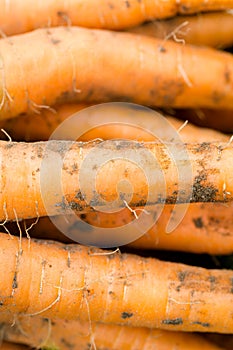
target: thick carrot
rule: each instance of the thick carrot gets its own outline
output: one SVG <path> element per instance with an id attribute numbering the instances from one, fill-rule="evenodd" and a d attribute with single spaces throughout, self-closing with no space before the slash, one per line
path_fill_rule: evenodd
<path id="1" fill-rule="evenodd" d="M 1 119 L 11 118 L 36 108 L 46 108 L 58 102 L 67 101 L 105 102 L 110 100 L 129 101 L 152 106 L 175 107 L 194 107 L 231 108 L 233 103 L 233 58 L 231 54 L 217 51 L 212 49 L 179 44 L 129 33 L 120 33 L 80 28 L 61 28 L 43 29 L 26 34 L 0 40 L 0 64 L 1 70 L 0 111 Z M 112 45 L 105 45 L 108 41 Z"/>
<path id="2" fill-rule="evenodd" d="M 144 206 L 149 199 L 149 205 L 164 202 L 172 204 L 177 202 L 227 202 L 232 200 L 233 186 L 233 172 L 232 155 L 233 149 L 231 143 L 194 143 L 177 146 L 175 154 L 174 150 L 176 143 L 163 142 L 137 143 L 125 140 L 112 140 L 105 142 L 88 142 L 56 141 L 32 143 L 31 144 L 0 141 L 1 172 L 0 193 L 0 220 L 15 219 L 24 219 L 37 216 L 67 214 L 73 209 L 79 213 L 86 211 L 100 210 L 109 201 L 114 201 L 118 198 L 115 208 L 124 208 L 128 198 L 131 198 L 128 204 L 133 207 Z M 133 187 L 133 191 L 127 186 L 120 189 L 121 194 L 119 198 L 116 185 L 125 178 Z M 183 176 L 183 186 L 179 179 Z M 80 175 L 84 182 L 80 183 Z M 181 164 L 187 166 L 181 169 Z M 185 158 L 185 149 L 188 155 Z M 44 205 L 46 201 L 46 210 Z"/>
<path id="3" fill-rule="evenodd" d="M 148 327 L 175 330 L 228 333 L 232 333 L 233 326 L 232 311 L 233 299 L 232 286 L 233 272 L 229 270 L 210 270 L 174 263 L 164 262 L 150 258 L 144 258 L 128 254 L 118 254 L 77 245 L 66 245 L 53 242 L 13 238 L 3 233 L 0 237 L 0 257 L 1 261 L 0 276 L 1 312 L 10 315 L 38 315 L 48 318 L 58 318 L 88 320 L 96 322 L 111 323 L 141 327 Z"/>
<path id="4" fill-rule="evenodd" d="M 66 2 L 59 0 L 49 0 L 45 2 L 35 1 L 27 1 L 26 5 L 19 0 L 12 0 L 9 2 L 5 0 L 1 0 L 0 5 L 1 11 L 0 16 L 1 30 L 7 35 L 17 34 L 32 30 L 39 27 L 64 25 L 69 24 L 95 28 L 120 29 L 136 25 L 155 18 L 165 18 L 181 14 L 187 14 L 206 11 L 229 9 L 233 7 L 233 0 L 211 0 L 207 1 L 195 0 L 182 0 L 178 2 L 174 0 L 165 1 L 141 0 L 111 0 L 111 3 L 107 0 L 102 0 L 98 2 L 91 0 L 74 0 Z"/>
<path id="5" fill-rule="evenodd" d="M 89 104 L 66 104 L 53 107 L 56 113 L 50 110 L 43 110 L 38 114 L 33 113 L 2 121 L 0 124 L 0 128 L 4 129 L 11 137 L 15 141 L 44 141 L 48 140 L 54 131 L 64 120 L 85 108 L 89 108 Z M 137 126 L 133 115 L 132 114 L 131 119 L 127 109 L 126 110 L 118 108 L 117 112 L 119 116 L 119 124 L 116 123 L 107 125 L 107 124 L 90 129 L 88 116 L 86 126 L 87 132 L 77 139 L 81 141 L 87 141 L 98 138 L 104 139 L 125 138 L 140 141 L 154 141 L 156 136 L 154 136 L 148 132 L 152 129 L 148 124 L 148 130 L 144 130 Z M 210 129 L 201 129 L 191 124 L 187 124 L 180 133 L 181 139 L 185 142 L 198 142 L 227 141 L 229 138 L 225 135 Z M 176 129 L 178 130 L 183 126 L 183 122 L 177 119 L 171 117 L 167 117 L 168 122 Z M 122 124 L 122 118 L 120 120 L 120 114 L 121 112 L 121 117 L 127 116 L 127 124 Z M 77 123 L 76 127 L 77 131 L 77 136 L 79 130 L 77 117 Z M 69 139 L 69 133 L 67 133 L 66 139 Z M 109 109 L 104 112 L 109 114 Z M 152 124 L 154 119 L 152 116 L 151 120 Z M 1 138 L 5 137 L 3 132 Z M 105 123 L 107 118 L 103 120 Z M 130 119 L 131 121 L 131 125 L 129 125 Z M 104 110 L 100 113 L 103 114 Z"/>
<path id="6" fill-rule="evenodd" d="M 40 348 L 43 343 L 43 349 L 60 349 L 64 350 L 77 349 L 85 349 L 126 350 L 137 350 L 135 349 L 146 350 L 156 349 L 163 350 L 170 350 L 174 348 L 177 350 L 200 350 L 200 348 L 204 350 L 217 350 L 221 349 L 215 344 L 205 340 L 204 337 L 186 333 L 143 328 L 129 327 L 125 327 L 114 325 L 110 325 L 77 321 L 52 320 L 44 319 L 34 317 L 32 318 L 19 318 L 18 325 L 12 326 L 4 325 L 4 338 L 13 342 L 18 342 L 32 346 L 34 348 Z"/>
<path id="7" fill-rule="evenodd" d="M 184 44 L 202 45 L 219 48 L 230 47 L 233 43 L 233 14 L 229 12 L 217 12 L 215 13 L 204 13 L 193 16 L 179 16 L 162 21 L 156 21 L 145 23 L 145 24 L 134 28 L 130 28 L 129 31 L 139 34 L 147 35 L 165 40 L 172 39 L 177 42 Z"/>

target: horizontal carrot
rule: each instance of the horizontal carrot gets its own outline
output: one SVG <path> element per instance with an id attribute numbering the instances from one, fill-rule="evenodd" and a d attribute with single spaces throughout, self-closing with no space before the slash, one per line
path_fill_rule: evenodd
<path id="1" fill-rule="evenodd" d="M 57 106 L 53 106 L 53 108 L 56 112 L 49 110 L 42 110 L 38 113 L 27 114 L 23 116 L 2 121 L 0 124 L 0 128 L 6 131 L 14 141 L 37 141 L 48 140 L 57 127 L 66 119 L 86 108 L 90 107 L 90 105 L 81 103 L 73 104 L 71 103 Z M 109 109 L 105 110 L 105 118 L 103 118 L 104 109 L 101 112 L 102 119 L 99 120 L 103 125 L 90 129 L 90 121 L 87 116 L 87 123 L 86 128 L 88 131 L 77 139 L 81 141 L 89 141 L 92 139 L 100 138 L 106 140 L 106 139 L 123 138 L 141 141 L 154 141 L 157 135 L 153 136 L 150 132 L 152 126 L 148 125 L 147 131 L 140 128 L 132 113 L 131 120 L 127 109 L 119 109 L 113 105 L 112 110 L 116 113 L 117 111 L 119 118 L 119 123 L 111 124 L 109 119 L 109 126 L 106 123 L 108 117 Z M 195 127 L 193 124 L 187 124 L 180 132 L 181 139 L 185 142 L 200 142 L 225 141 L 229 140 L 229 137 L 213 130 Z M 172 125 L 178 132 L 183 125 L 183 121 L 171 117 L 167 117 L 168 123 Z M 79 132 L 78 117 L 76 127 L 78 136 Z M 154 118 L 151 116 L 151 124 L 153 125 Z M 69 139 L 69 132 L 67 132 L 66 139 Z M 123 124 L 125 115 L 127 123 Z M 5 137 L 4 133 L 2 133 L 1 138 Z M 188 117 L 191 112 L 187 112 L 187 117 Z M 185 116 L 183 112 L 181 116 Z M 128 125 L 130 121 L 132 125 Z M 71 138 L 73 137 L 73 132 Z"/>
<path id="2" fill-rule="evenodd" d="M 0 142 L 0 157 L 2 166 L 0 188 L 0 220 L 23 219 L 39 216 L 65 214 L 69 214 L 71 210 L 81 213 L 87 211 L 100 210 L 109 201 L 116 201 L 116 208 L 124 208 L 127 204 L 133 207 L 144 206 L 149 199 L 149 204 L 161 203 L 174 204 L 178 199 L 178 202 L 227 202 L 232 200 L 233 187 L 232 172 L 233 174 L 232 154 L 233 150 L 231 142 L 223 143 L 192 143 L 178 146 L 174 154 L 175 143 L 163 142 L 136 143 L 128 140 L 112 140 L 107 142 L 95 141 L 86 143 L 67 141 L 56 141 L 32 143 Z M 119 198 L 116 185 L 125 178 L 133 187 L 133 191 L 127 186 L 120 189 L 121 194 Z M 92 167 L 88 171 L 88 176 L 83 173 L 88 167 Z M 172 146 L 173 157 L 169 150 L 169 145 Z M 179 180 L 183 173 L 183 183 Z M 84 182 L 80 184 L 81 175 Z M 98 176 L 94 173 L 98 168 Z M 13 179 L 11 174 L 17 174 Z M 90 180 L 93 175 L 95 180 Z M 183 152 L 187 152 L 187 158 Z M 186 165 L 185 169 L 180 167 Z M 157 181 L 152 181 L 155 177 Z"/>
<path id="3" fill-rule="evenodd" d="M 214 203 L 204 203 L 200 204 L 196 203 L 190 204 L 186 213 L 184 207 L 184 217 L 180 223 L 176 225 L 171 233 L 166 233 L 166 228 L 174 209 L 173 205 L 165 205 L 161 215 L 156 217 L 156 206 L 150 208 L 155 218 L 155 223 L 142 237 L 130 243 L 130 247 L 141 249 L 158 249 L 173 250 L 196 253 L 207 253 L 213 255 L 233 254 L 233 238 L 232 229 L 233 225 L 232 206 L 230 202 L 227 208 L 224 204 Z M 84 228 L 82 221 L 86 222 L 90 225 L 89 229 L 94 235 L 95 227 L 119 227 L 135 220 L 135 214 L 128 209 L 124 209 L 119 212 L 114 214 L 108 213 L 108 214 L 99 212 L 82 214 L 79 222 L 77 216 L 68 218 L 69 225 L 68 230 L 70 239 L 60 231 L 49 218 L 43 217 L 34 225 L 35 219 L 21 223 L 21 230 L 25 235 L 25 229 L 31 228 L 28 233 L 32 237 L 47 239 L 51 239 L 63 242 L 71 242 L 71 237 L 76 238 L 78 233 L 80 238 Z M 18 228 L 14 222 L 7 225 L 8 232 L 18 232 Z M 56 225 L 62 225 L 64 218 L 58 216 L 56 219 Z M 139 215 L 141 208 L 131 208 Z M 133 238 L 133 228 L 131 228 L 131 234 Z M 181 203 L 178 207 L 182 207 Z"/>
<path id="4" fill-rule="evenodd" d="M 217 12 L 215 13 L 204 13 L 193 16 L 179 16 L 162 21 L 157 21 L 149 22 L 137 27 L 128 29 L 131 32 L 146 35 L 166 40 L 171 39 L 182 44 L 203 45 L 212 47 L 221 48 L 230 47 L 233 43 L 233 14 L 230 12 Z"/>
<path id="5" fill-rule="evenodd" d="M 0 82 L 0 118 L 5 119 L 37 109 L 45 109 L 59 102 L 72 102 L 84 101 L 88 102 L 129 101 L 156 107 L 192 107 L 231 108 L 233 101 L 233 58 L 231 54 L 212 49 L 179 44 L 129 33 L 121 33 L 80 28 L 61 28 L 43 29 L 29 33 L 0 40 L 0 65 L 1 69 Z M 105 45 L 108 41 L 112 45 Z"/>
<path id="6" fill-rule="evenodd" d="M 165 262 L 150 258 L 145 258 L 128 254 L 122 254 L 76 245 L 66 245 L 53 242 L 22 239 L 1 234 L 0 239 L 0 257 L 1 261 L 0 278 L 1 312 L 13 317 L 18 314 L 26 316 L 40 316 L 48 318 L 64 318 L 68 320 L 76 319 L 94 322 L 112 323 L 126 325 L 174 330 L 228 333 L 232 333 L 233 325 L 232 313 L 233 301 L 232 284 L 233 272 L 229 270 L 211 270 L 174 263 Z"/>
<path id="7" fill-rule="evenodd" d="M 34 348 L 40 348 L 42 344 L 44 349 L 64 350 L 77 349 L 85 349 L 126 350 L 149 350 L 158 348 L 160 350 L 170 350 L 175 347 L 176 350 L 198 350 L 201 348 L 204 350 L 220 350 L 220 347 L 211 342 L 206 340 L 202 337 L 188 333 L 176 332 L 152 329 L 131 327 L 125 327 L 114 325 L 109 325 L 97 323 L 91 323 L 78 321 L 52 320 L 37 318 L 39 317 L 28 318 L 18 318 L 18 325 L 10 326 L 4 325 L 4 338 L 13 342 L 18 342 L 27 344 Z M 49 338 L 48 331 L 50 327 Z"/>
<path id="8" fill-rule="evenodd" d="M 94 28 L 121 29 L 142 23 L 149 20 L 157 18 L 165 18 L 181 14 L 189 14 L 198 12 L 229 9 L 233 7 L 233 0 L 211 0 L 207 1 L 195 0 L 182 0 L 178 2 L 174 0 L 160 2 L 156 2 L 152 0 L 110 0 L 112 1 L 104 0 L 98 3 L 94 1 L 80 0 L 74 0 L 67 2 L 59 0 L 49 0 L 45 2 L 35 1 L 27 1 L 26 5 L 19 0 L 12 0 L 8 2 L 5 0 L 1 0 L 0 5 L 1 11 L 0 16 L 1 30 L 7 35 L 17 34 L 35 29 L 39 27 L 64 25 L 65 24 L 70 24 Z"/>

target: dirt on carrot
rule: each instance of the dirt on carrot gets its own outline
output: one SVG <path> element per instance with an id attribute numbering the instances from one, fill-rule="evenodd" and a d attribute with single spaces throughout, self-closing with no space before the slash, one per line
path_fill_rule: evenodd
<path id="1" fill-rule="evenodd" d="M 62 27 L 50 29 L 42 29 L 26 34 L 0 40 L 0 65 L 1 69 L 0 86 L 0 113 L 1 119 L 7 119 L 34 110 L 38 111 L 49 108 L 56 103 L 86 101 L 86 102 L 127 101 L 157 107 L 207 107 L 216 109 L 221 108 L 232 108 L 233 96 L 233 58 L 231 54 L 207 48 L 179 44 L 129 33 L 120 33 L 73 27 L 68 29 Z M 111 46 L 105 43 L 111 41 Z M 95 55 L 89 54 L 95 51 Z"/>

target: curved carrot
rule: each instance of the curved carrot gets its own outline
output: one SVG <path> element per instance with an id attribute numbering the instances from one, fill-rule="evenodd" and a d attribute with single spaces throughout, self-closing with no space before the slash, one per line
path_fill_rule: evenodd
<path id="1" fill-rule="evenodd" d="M 115 323 L 140 327 L 148 327 L 175 330 L 228 333 L 232 333 L 233 326 L 232 313 L 233 298 L 232 287 L 232 280 L 233 274 L 231 270 L 211 270 L 174 263 L 165 262 L 150 258 L 144 258 L 128 254 L 118 254 L 77 245 L 66 245 L 53 242 L 21 239 L 3 234 L 0 237 L 0 246 L 5 248 L 0 250 L 1 267 L 0 274 L 1 312 L 13 316 L 17 314 L 34 316 L 38 315 L 48 318 L 58 318 L 88 320 L 106 323 Z"/>
<path id="2" fill-rule="evenodd" d="M 0 128 L 4 129 L 11 137 L 15 141 L 37 141 L 48 140 L 54 131 L 64 120 L 85 108 L 91 106 L 87 104 L 76 104 L 66 104 L 53 107 L 56 112 L 49 110 L 43 110 L 38 114 L 32 114 L 21 116 L 3 121 L 0 124 Z M 104 139 L 125 138 L 140 141 L 154 141 L 155 137 L 149 133 L 150 125 L 148 125 L 148 131 L 142 129 L 133 125 L 135 121 L 132 115 L 131 120 L 132 125 L 119 123 L 104 125 L 97 127 L 88 131 L 78 139 L 82 141 L 87 141 L 98 138 Z M 185 142 L 198 142 L 227 141 L 229 137 L 218 132 L 208 129 L 201 129 L 191 124 L 187 124 L 180 133 L 181 139 Z M 183 124 L 183 121 L 170 117 L 167 117 L 168 122 L 178 131 Z M 129 123 L 129 115 L 127 115 L 127 120 Z M 123 109 L 122 113 L 127 113 Z M 189 117 L 189 111 L 186 116 Z M 69 133 L 67 133 L 67 138 L 69 137 Z M 5 137 L 3 133 L 1 137 Z M 87 125 L 87 129 L 89 129 L 88 124 Z"/>
<path id="3" fill-rule="evenodd" d="M 59 0 L 49 0 L 45 2 L 35 1 L 27 1 L 26 5 L 19 0 L 12 0 L 9 2 L 2 0 L 0 4 L 1 11 L 0 16 L 1 30 L 7 35 L 17 34 L 32 30 L 39 27 L 54 26 L 68 24 L 94 28 L 121 29 L 135 25 L 156 18 L 165 18 L 181 14 L 187 14 L 206 11 L 221 10 L 232 8 L 233 4 L 232 0 L 209 0 L 207 3 L 199 0 L 182 0 L 178 2 L 174 0 L 160 2 L 156 2 L 152 0 L 110 0 L 102 0 L 97 3 L 91 0 L 74 0 L 67 2 Z"/>
<path id="4" fill-rule="evenodd" d="M 230 47 L 233 43 L 233 14 L 229 12 L 217 12 L 215 13 L 204 13 L 193 16 L 180 16 L 162 21 L 156 21 L 145 23 L 145 24 L 134 28 L 130 28 L 129 31 L 139 34 L 147 35 L 166 40 L 171 39 L 179 43 L 197 45 L 202 45 L 219 48 Z"/>
<path id="5" fill-rule="evenodd" d="M 77 349 L 90 349 L 92 345 L 95 349 L 124 350 L 149 350 L 158 348 L 160 350 L 170 350 L 175 347 L 178 350 L 198 350 L 201 348 L 204 350 L 220 350 L 220 347 L 204 339 L 204 337 L 185 333 L 143 328 L 124 327 L 115 325 L 108 325 L 97 323 L 92 323 L 77 321 L 51 320 L 34 317 L 30 319 L 26 318 L 19 318 L 18 323 L 21 326 L 4 326 L 4 338 L 14 342 L 18 342 L 30 345 L 34 348 L 40 348 L 43 343 L 43 349 L 60 349 L 64 350 Z"/>
<path id="6" fill-rule="evenodd" d="M 133 207 L 143 206 L 147 203 L 149 190 L 151 204 L 161 203 L 161 200 L 174 205 L 180 193 L 180 202 L 227 202 L 232 200 L 233 187 L 232 174 L 232 154 L 233 150 L 230 142 L 224 143 L 205 143 L 198 144 L 192 143 L 183 145 L 180 153 L 175 154 L 175 162 L 174 162 L 166 143 L 151 142 L 147 143 L 137 143 L 137 154 L 142 154 L 144 159 L 148 156 L 150 160 L 143 172 L 138 161 L 132 162 L 127 158 L 127 154 L 132 154 L 133 160 L 135 156 L 135 142 L 113 140 L 106 142 L 96 141 L 86 143 L 67 141 L 56 141 L 32 143 L 0 142 L 0 157 L 2 166 L 0 188 L 1 193 L 0 202 L 0 220 L 15 219 L 24 219 L 32 217 L 48 215 L 69 214 L 69 210 L 74 210 L 80 213 L 87 211 L 100 210 L 106 201 L 114 201 L 118 196 L 116 185 L 120 181 L 126 178 L 133 187 L 133 194 L 130 187 L 123 188 L 115 208 L 125 208 L 124 198 L 131 198 L 129 205 Z M 185 174 L 184 185 L 179 194 L 179 183 L 178 165 L 184 162 L 184 149 L 189 156 L 191 169 Z M 88 158 L 92 167 L 87 174 L 95 176 L 95 184 L 85 180 L 85 184 L 80 185 L 80 173 L 85 174 L 79 170 L 84 168 Z M 144 172 L 156 175 L 156 183 L 145 177 Z M 113 160 L 105 162 L 94 155 L 97 153 Z M 158 177 L 157 168 L 159 164 L 164 177 Z M 12 173 L 18 174 L 12 181 Z M 99 169 L 96 178 L 94 169 Z M 162 188 L 166 190 L 164 194 L 160 194 Z M 46 201 L 46 210 L 43 202 Z"/>
<path id="7" fill-rule="evenodd" d="M 176 107 L 194 107 L 231 108 L 233 101 L 233 58 L 231 54 L 217 51 L 209 48 L 195 47 L 187 45 L 183 46 L 175 43 L 129 33 L 120 33 L 79 28 L 61 28 L 43 29 L 26 34 L 0 40 L 0 65 L 1 69 L 0 82 L 0 99 L 1 119 L 10 118 L 37 108 L 45 109 L 59 102 L 70 101 L 103 102 L 115 100 L 122 101 L 130 101 L 151 106 Z M 205 72 L 207 66 L 210 73 Z M 111 41 L 111 46 L 105 43 Z"/>

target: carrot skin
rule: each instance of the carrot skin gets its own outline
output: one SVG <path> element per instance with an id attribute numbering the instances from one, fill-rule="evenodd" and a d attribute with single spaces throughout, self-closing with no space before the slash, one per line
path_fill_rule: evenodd
<path id="1" fill-rule="evenodd" d="M 228 333 L 232 333 L 233 324 L 232 315 L 233 296 L 232 289 L 232 282 L 233 274 L 231 270 L 210 270 L 147 258 L 126 254 L 118 254 L 114 253 L 105 255 L 103 251 L 78 245 L 65 245 L 54 242 L 43 241 L 12 238 L 3 233 L 0 237 L 1 248 L 0 255 L 2 263 L 0 267 L 0 274 L 1 312 L 13 316 L 17 314 L 53 318 L 78 319 L 88 321 L 89 317 L 92 321 L 173 330 Z"/>
<path id="2" fill-rule="evenodd" d="M 154 171 L 152 160 L 153 159 L 156 168 L 158 160 L 163 173 L 164 179 L 156 178 L 156 182 L 148 182 L 139 166 L 127 159 L 118 159 L 122 152 L 125 156 L 135 149 L 135 142 L 111 140 L 106 143 L 100 142 L 75 143 L 71 141 L 55 141 L 32 143 L 19 143 L 0 141 L 0 152 L 2 167 L 0 189 L 1 193 L 0 202 L 0 220 L 14 220 L 47 215 L 69 214 L 69 210 L 74 210 L 78 213 L 96 210 L 100 210 L 106 201 L 114 201 L 117 197 L 116 184 L 127 175 L 127 179 L 134 187 L 133 195 L 129 204 L 133 207 L 142 206 L 147 203 L 149 190 L 151 204 L 161 203 L 161 198 L 168 204 L 175 204 L 179 191 L 179 182 L 176 165 L 183 162 L 183 153 L 180 155 L 182 159 L 177 156 L 176 163 L 172 160 L 165 143 L 137 143 L 137 151 L 155 157 L 149 162 L 147 171 Z M 186 144 L 185 148 L 189 156 L 186 161 L 192 165 L 192 171 L 189 178 L 184 179 L 185 187 L 179 200 L 184 203 L 195 202 L 227 202 L 232 200 L 233 182 L 232 145 L 228 143 L 217 143 Z M 98 164 L 98 160 L 94 163 L 99 169 L 94 189 L 91 182 L 85 182 L 85 191 L 80 184 L 79 176 L 85 160 L 90 160 L 89 154 L 95 154 L 96 150 L 102 154 L 109 154 L 112 160 L 105 163 Z M 121 191 L 125 199 L 132 195 L 131 189 L 126 188 Z M 119 209 L 125 207 L 125 203 L 120 197 L 117 205 Z M 41 175 L 41 168 L 51 176 Z M 166 194 L 160 194 L 165 183 Z M 46 161 L 47 157 L 51 157 L 55 163 Z M 12 181 L 13 172 L 17 174 L 16 178 Z M 102 195 L 96 198 L 96 192 Z M 45 209 L 43 199 L 47 202 Z M 127 163 L 127 174 L 124 172 Z M 188 190 L 192 184 L 192 191 Z"/>
<path id="3" fill-rule="evenodd" d="M 116 350 L 134 350 L 138 349 L 143 350 L 149 350 L 156 348 L 163 350 L 171 350 L 175 345 L 177 350 L 199 350 L 200 346 L 204 350 L 221 350 L 218 346 L 213 343 L 207 341 L 202 337 L 188 333 L 176 332 L 152 329 L 131 327 L 125 327 L 114 325 L 97 323 L 91 322 L 91 333 L 90 331 L 90 322 L 55 320 L 42 319 L 37 317 L 29 318 L 19 317 L 18 321 L 19 327 L 17 325 L 13 326 L 4 325 L 4 338 L 14 342 L 18 342 L 32 346 L 34 348 L 38 348 L 42 344 L 47 347 L 52 346 L 64 350 L 70 350 L 72 344 L 73 349 L 86 349 L 95 343 L 96 349 Z M 49 323 L 51 328 L 49 338 L 48 333 Z M 25 333 L 20 332 L 21 328 Z"/>
<path id="4" fill-rule="evenodd" d="M 76 102 L 84 101 L 89 102 L 126 101 L 157 107 L 186 107 L 232 108 L 233 98 L 233 58 L 231 54 L 207 48 L 179 44 L 129 33 L 112 32 L 73 27 L 68 29 L 61 27 L 48 30 L 42 29 L 26 34 L 0 40 L 0 65 L 2 73 L 0 77 L 0 119 L 7 119 L 36 109 L 40 110 L 61 102 Z M 211 74 L 207 74 L 205 67 L 209 66 Z M 105 43 L 111 41 L 111 46 Z M 95 56 L 89 53 L 95 51 Z M 26 50 L 30 45 L 31 51 Z M 16 82 L 15 76 L 19 77 Z"/>
<path id="5" fill-rule="evenodd" d="M 149 22 L 137 27 L 128 29 L 130 32 L 140 34 L 147 35 L 165 40 L 171 39 L 179 43 L 184 44 L 201 45 L 213 47 L 220 49 L 232 46 L 233 42 L 233 14 L 228 12 L 212 12 L 210 13 L 204 13 L 193 16 L 179 16 L 162 21 L 157 21 Z"/>
<path id="6" fill-rule="evenodd" d="M 33 1 L 28 1 L 23 3 L 19 0 L 12 0 L 8 2 L 1 0 L 0 5 L 1 11 L 0 16 L 1 30 L 7 35 L 17 34 L 32 30 L 41 27 L 65 25 L 75 25 L 93 28 L 121 29 L 136 25 L 157 18 L 165 18 L 174 16 L 180 14 L 190 14 L 198 12 L 229 9 L 233 7 L 233 0 L 213 0 L 206 2 L 198 0 L 184 0 L 177 2 L 175 0 L 163 1 L 144 0 L 140 1 L 134 0 L 127 1 L 121 0 L 112 0 L 111 3 L 107 0 L 102 0 L 98 2 L 90 0 L 73 0 L 66 3 L 61 0 L 49 0 L 45 2 Z"/>

